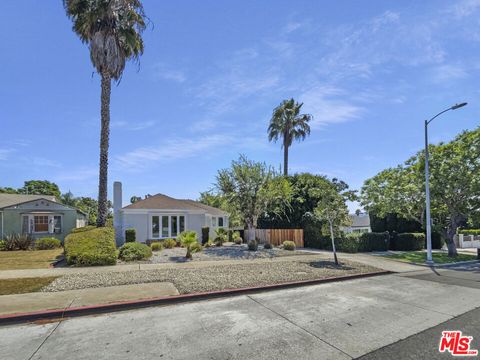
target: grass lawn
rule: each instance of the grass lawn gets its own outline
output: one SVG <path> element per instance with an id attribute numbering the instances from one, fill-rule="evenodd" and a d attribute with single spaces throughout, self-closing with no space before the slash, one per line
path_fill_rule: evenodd
<path id="1" fill-rule="evenodd" d="M 63 248 L 58 248 L 60 249 L 29 251 L 0 251 L 0 270 L 30 269 L 43 268 L 48 268 L 51 263 L 53 262 L 63 254 Z"/>
<path id="2" fill-rule="evenodd" d="M 32 278 L 10 279 L 4 279 L 0 280 L 0 295 L 19 294 L 39 291 L 43 287 L 49 284 L 58 277 L 39 277 L 37 278 Z"/>
<path id="3" fill-rule="evenodd" d="M 425 263 L 426 259 L 427 253 L 423 251 L 415 251 L 413 252 L 408 252 L 397 254 L 385 255 L 385 257 L 407 262 L 416 263 Z M 459 253 L 457 257 L 453 258 L 449 257 L 447 253 L 443 253 L 433 252 L 432 255 L 433 261 L 438 264 L 452 263 L 457 262 L 473 260 L 476 260 L 476 255 L 464 254 Z"/>

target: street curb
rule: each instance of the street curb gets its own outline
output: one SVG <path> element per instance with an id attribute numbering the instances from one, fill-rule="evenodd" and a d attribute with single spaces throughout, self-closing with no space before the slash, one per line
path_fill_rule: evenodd
<path id="1" fill-rule="evenodd" d="M 470 260 L 458 262 L 439 264 L 434 263 L 433 265 L 427 265 L 429 264 L 411 262 L 403 261 L 396 259 L 390 258 L 387 256 L 381 256 L 384 258 L 390 261 L 394 261 L 400 263 L 412 265 L 429 268 L 438 268 L 454 266 L 459 265 L 465 265 L 469 264 L 480 263 L 480 260 Z"/>
<path id="2" fill-rule="evenodd" d="M 155 306 L 168 305 L 196 301 L 201 301 L 230 296 L 241 295 L 251 293 L 257 293 L 265 291 L 305 286 L 319 284 L 337 282 L 390 274 L 394 272 L 388 271 L 378 271 L 369 273 L 348 275 L 337 277 L 281 283 L 277 284 L 253 287 L 233 289 L 169 296 L 165 296 L 138 300 L 121 301 L 112 303 L 50 310 L 45 310 L 33 312 L 6 314 L 8 315 L 0 315 L 0 325 L 8 325 L 38 321 L 43 320 L 52 320 L 59 321 L 67 318 L 107 313 Z"/>

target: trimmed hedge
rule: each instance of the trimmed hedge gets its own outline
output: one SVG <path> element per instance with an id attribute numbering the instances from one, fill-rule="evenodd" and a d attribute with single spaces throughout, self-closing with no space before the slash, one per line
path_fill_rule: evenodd
<path id="1" fill-rule="evenodd" d="M 480 229 L 463 229 L 458 231 L 459 234 L 468 235 L 480 235 Z"/>
<path id="2" fill-rule="evenodd" d="M 147 245 L 142 243 L 134 242 L 130 242 L 125 244 L 120 248 L 119 253 L 119 258 L 124 261 L 128 261 L 143 260 L 150 258 L 152 255 L 152 249 Z"/>
<path id="3" fill-rule="evenodd" d="M 41 238 L 36 240 L 35 243 L 35 249 L 38 250 L 45 250 L 59 248 L 61 247 L 61 241 L 53 237 L 44 237 L 46 238 Z"/>
<path id="4" fill-rule="evenodd" d="M 400 233 L 402 234 L 397 234 L 394 243 L 394 248 L 391 250 L 405 251 L 409 251 L 420 250 L 425 248 L 425 235 L 422 233 Z"/>
<path id="5" fill-rule="evenodd" d="M 170 249 L 174 248 L 177 244 L 177 241 L 175 239 L 167 238 L 169 239 L 162 240 L 161 243 L 165 249 Z"/>
<path id="6" fill-rule="evenodd" d="M 72 233 L 67 236 L 64 242 L 66 262 L 71 265 L 84 266 L 107 265 L 116 265 L 117 253 L 114 237 L 114 228 L 104 227 L 98 228 L 94 227 L 93 229 Z"/>
<path id="7" fill-rule="evenodd" d="M 152 242 L 150 245 L 150 246 L 153 252 L 154 251 L 159 251 L 163 250 L 163 245 L 159 242 Z"/>
<path id="8" fill-rule="evenodd" d="M 96 226 L 90 225 L 82 227 L 72 229 L 71 232 L 72 233 L 78 233 L 92 230 L 96 228 Z"/>
<path id="9" fill-rule="evenodd" d="M 364 233 L 360 234 L 354 233 L 343 235 L 339 237 L 335 237 L 335 242 L 336 250 L 340 252 L 354 253 L 359 252 L 384 251 L 388 250 L 390 245 L 390 237 L 388 232 L 382 232 L 380 233 Z M 327 250 L 332 250 L 331 240 L 329 236 L 317 236 L 314 238 L 310 237 L 305 239 L 305 247 L 311 247 Z"/>
<path id="10" fill-rule="evenodd" d="M 283 248 L 284 250 L 288 250 L 292 251 L 295 250 L 295 243 L 292 241 L 288 241 L 288 240 L 283 242 Z"/>
<path id="11" fill-rule="evenodd" d="M 130 228 L 125 230 L 125 239 L 126 243 L 135 242 L 136 240 L 136 231 L 134 228 Z"/>

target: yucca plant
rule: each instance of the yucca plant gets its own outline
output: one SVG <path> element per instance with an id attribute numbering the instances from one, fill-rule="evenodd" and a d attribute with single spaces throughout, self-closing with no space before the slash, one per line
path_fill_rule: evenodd
<path id="1" fill-rule="evenodd" d="M 197 234 L 195 231 L 185 231 L 181 233 L 180 233 L 177 239 L 179 240 L 183 247 L 185 247 L 187 251 L 186 256 L 187 259 L 192 259 L 192 254 L 196 252 L 201 250 L 201 246 L 199 246 L 200 244 L 198 243 Z"/>

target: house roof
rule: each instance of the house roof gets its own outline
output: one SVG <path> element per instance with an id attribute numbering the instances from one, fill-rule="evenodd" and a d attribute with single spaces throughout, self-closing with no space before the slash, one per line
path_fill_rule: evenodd
<path id="1" fill-rule="evenodd" d="M 357 216 L 356 214 L 352 214 L 354 215 L 350 215 L 351 221 L 352 219 L 352 225 L 349 227 L 370 227 L 370 218 L 368 214 L 362 214 Z"/>
<path id="2" fill-rule="evenodd" d="M 183 210 L 202 211 L 209 214 L 222 216 L 227 214 L 227 213 L 217 208 L 206 205 L 199 202 L 188 199 L 176 199 L 163 194 L 158 194 L 151 196 L 124 207 L 123 209 L 147 209 L 170 210 Z"/>
<path id="3" fill-rule="evenodd" d="M 0 194 L 0 209 L 20 204 L 32 201 L 41 199 L 45 199 L 53 202 L 57 202 L 55 196 L 41 195 L 34 195 L 12 194 Z"/>

